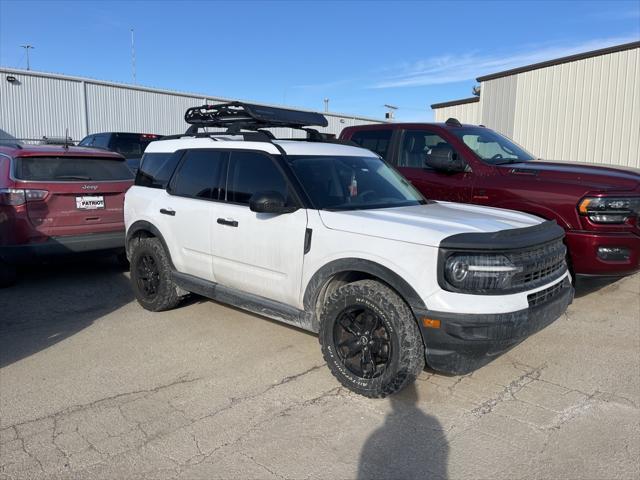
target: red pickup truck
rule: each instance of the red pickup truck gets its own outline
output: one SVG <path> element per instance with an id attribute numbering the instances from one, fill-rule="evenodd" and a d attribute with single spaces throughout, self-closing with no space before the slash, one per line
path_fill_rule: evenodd
<path id="1" fill-rule="evenodd" d="M 640 170 L 574 162 L 544 161 L 536 158 L 509 139 L 483 126 L 463 125 L 454 118 L 444 123 L 399 123 L 350 127 L 344 129 L 339 138 L 352 141 L 377 153 L 394 166 L 428 198 L 444 201 L 470 203 L 522 211 L 555 221 L 565 229 L 571 267 L 575 274 L 590 275 L 626 275 L 640 270 Z"/>

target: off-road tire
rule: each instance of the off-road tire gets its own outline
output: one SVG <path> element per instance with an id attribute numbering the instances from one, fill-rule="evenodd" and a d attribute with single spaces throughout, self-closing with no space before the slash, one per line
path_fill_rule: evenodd
<path id="1" fill-rule="evenodd" d="M 363 280 L 344 285 L 329 295 L 323 306 L 320 319 L 321 323 L 319 335 L 323 355 L 332 373 L 344 386 L 357 393 L 370 398 L 381 398 L 399 391 L 414 381 L 425 366 L 425 355 L 421 335 L 414 317 L 409 307 L 397 293 L 387 286 L 375 280 Z M 335 343 L 334 327 L 343 313 L 354 306 L 358 308 L 365 307 L 378 315 L 388 334 L 391 348 L 388 362 L 381 375 L 376 378 L 363 378 L 353 374 L 342 360 Z"/>
<path id="2" fill-rule="evenodd" d="M 16 282 L 17 276 L 16 268 L 13 266 L 0 261 L 0 288 L 8 287 L 12 285 Z"/>
<path id="3" fill-rule="evenodd" d="M 147 310 L 157 312 L 171 309 L 178 305 L 181 299 L 177 288 L 172 279 L 172 271 L 168 256 L 161 242 L 156 238 L 142 238 L 136 241 L 131 254 L 131 264 L 130 273 L 133 290 L 138 303 Z M 154 264 L 157 268 L 157 287 L 154 294 L 150 294 L 141 287 L 142 275 L 139 268 L 142 264 L 145 258 L 153 260 Z"/>

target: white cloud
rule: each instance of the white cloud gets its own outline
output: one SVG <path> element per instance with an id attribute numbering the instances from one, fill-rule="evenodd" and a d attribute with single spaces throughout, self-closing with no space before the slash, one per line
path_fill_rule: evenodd
<path id="1" fill-rule="evenodd" d="M 527 48 L 522 47 L 517 51 L 502 55 L 475 51 L 469 52 L 459 55 L 448 55 L 428 58 L 402 67 L 400 73 L 381 79 L 369 87 L 379 89 L 390 88 L 415 87 L 451 83 L 470 80 L 480 76 L 570 55 L 630 42 L 638 40 L 637 36 L 632 37 L 616 37 L 597 39 L 577 44 L 561 46 L 538 45 Z"/>

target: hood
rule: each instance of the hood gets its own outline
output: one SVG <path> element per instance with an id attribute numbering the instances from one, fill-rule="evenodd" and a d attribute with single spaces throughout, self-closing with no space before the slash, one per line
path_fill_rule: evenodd
<path id="1" fill-rule="evenodd" d="M 506 175 L 534 175 L 541 179 L 548 179 L 553 182 L 579 185 L 590 190 L 606 191 L 610 190 L 621 191 L 632 191 L 640 188 L 640 169 L 628 167 L 619 167 L 597 164 L 574 162 L 566 162 L 542 160 L 535 161 L 498 165 L 502 173 Z"/>
<path id="2" fill-rule="evenodd" d="M 477 232 L 494 232 L 511 229 L 529 227 L 544 222 L 539 218 L 531 215 L 509 210 L 448 202 L 432 202 L 425 205 L 392 208 L 346 211 L 320 211 L 321 218 L 325 226 L 330 229 L 412 243 L 438 247 L 443 239 L 455 234 Z"/>

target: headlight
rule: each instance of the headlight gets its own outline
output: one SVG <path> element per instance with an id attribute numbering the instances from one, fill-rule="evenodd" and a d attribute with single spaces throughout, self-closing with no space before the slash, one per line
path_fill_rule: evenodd
<path id="1" fill-rule="evenodd" d="M 489 290 L 508 290 L 511 286 L 513 278 L 522 271 L 522 267 L 515 266 L 506 256 L 497 254 L 453 254 L 446 260 L 444 272 L 446 280 L 450 285 L 460 290 L 474 292 Z"/>
<path id="2" fill-rule="evenodd" d="M 594 223 L 601 223 L 608 224 L 623 223 L 630 218 L 640 214 L 640 197 L 586 197 L 578 204 L 578 210 L 581 215 L 586 216 Z"/>

